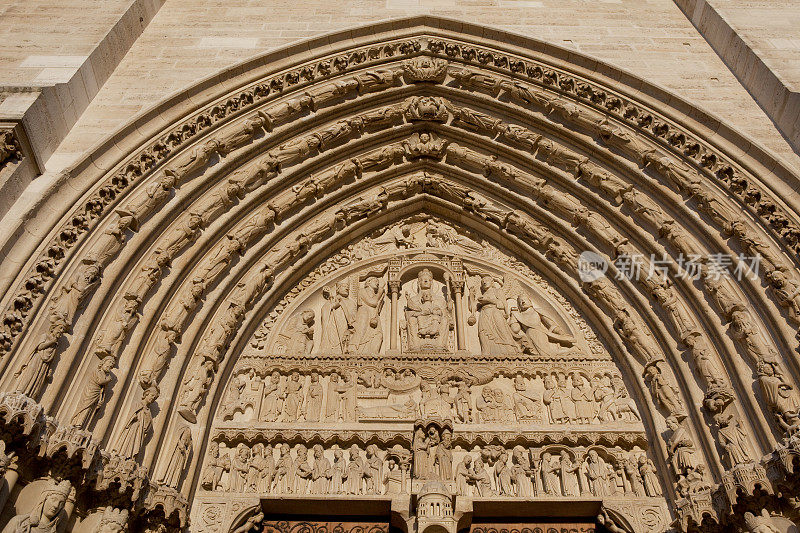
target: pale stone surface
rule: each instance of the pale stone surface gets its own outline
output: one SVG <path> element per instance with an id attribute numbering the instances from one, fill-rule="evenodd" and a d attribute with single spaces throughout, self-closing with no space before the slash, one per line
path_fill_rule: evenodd
<path id="1" fill-rule="evenodd" d="M 0 482 L 0 527 L 18 533 L 38 522 L 38 531 L 203 531 L 244 533 L 267 526 L 274 510 L 311 523 L 282 522 L 279 532 L 364 529 L 313 521 L 313 512 L 370 517 L 370 533 L 386 533 L 389 521 L 407 533 L 455 533 L 475 518 L 531 518 L 566 515 L 616 531 L 689 531 L 691 519 L 723 531 L 785 531 L 799 511 L 753 495 L 759 490 L 797 492 L 800 480 L 792 459 L 800 455 L 800 403 L 796 329 L 800 321 L 800 215 L 779 197 L 795 176 L 750 169 L 750 139 L 776 139 L 776 131 L 675 6 L 664 2 L 485 2 L 409 0 L 305 6 L 207 2 L 169 1 L 121 63 L 28 195 L 43 191 L 39 210 L 16 205 L 28 237 L 7 241 L 10 258 L 0 261 L 3 279 L 17 277 L 0 300 Z M 257 83 L 243 91 L 226 79 L 202 88 L 225 105 L 195 110 L 188 91 L 175 98 L 169 133 L 155 112 L 93 152 L 94 163 L 61 175 L 63 186 L 48 191 L 47 179 L 136 112 L 173 90 L 280 43 L 375 16 L 421 13 L 485 19 L 522 33 L 551 32 L 565 45 L 604 58 L 719 109 L 735 124 L 751 128 L 743 139 L 702 117 L 715 131 L 692 131 L 701 112 L 608 66 L 600 82 L 574 75 L 576 55 L 557 56 L 554 69 L 480 26 L 449 27 L 441 18 L 394 23 L 391 42 L 371 43 L 366 32 L 329 37 L 336 59 L 326 41 L 298 52 L 309 68 L 281 76 L 282 94 L 273 100 L 271 67 L 252 63 L 236 73 Z M 0 166 L 30 163 L 20 125 L 3 125 Z M 44 50 L 26 63 L 53 80 L 79 62 Z M 760 256 L 760 271 L 738 279 L 716 262 L 739 255 Z M 61 85 L 62 122 L 70 125 L 90 100 Z M 625 273 L 626 259 L 641 258 L 640 271 Z M 701 258 L 687 274 L 686 256 Z M 103 169 L 119 154 L 120 168 Z M 780 167 L 766 155 L 759 164 Z"/>
<path id="2" fill-rule="evenodd" d="M 166 95 L 257 53 L 322 33 L 355 26 L 387 18 L 420 14 L 432 14 L 486 24 L 572 48 L 611 63 L 671 90 L 715 114 L 800 168 L 800 161 L 763 112 L 674 3 L 669 0 L 621 0 L 617 2 L 588 2 L 576 0 L 544 0 L 534 3 L 510 1 L 502 2 L 441 1 L 390 2 L 369 0 L 361 2 L 272 2 L 268 4 L 255 0 L 219 1 L 171 0 L 165 4 L 102 89 L 60 148 L 69 153 L 86 149 L 141 110 L 153 105 Z M 199 44 L 212 42 L 211 37 L 232 37 L 239 39 L 257 39 L 257 50 L 223 43 L 213 49 Z"/>

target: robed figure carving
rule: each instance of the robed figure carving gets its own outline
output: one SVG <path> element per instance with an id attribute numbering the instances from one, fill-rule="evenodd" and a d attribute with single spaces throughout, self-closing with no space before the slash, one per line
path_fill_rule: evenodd
<path id="1" fill-rule="evenodd" d="M 366 279 L 364 286 L 359 291 L 357 301 L 357 308 L 355 316 L 353 336 L 350 341 L 350 353 L 367 353 L 376 354 L 380 352 L 383 341 L 383 330 L 380 317 L 384 304 L 386 292 L 385 287 L 381 288 L 379 278 L 372 276 Z"/>
<path id="2" fill-rule="evenodd" d="M 145 390 L 141 401 L 125 426 L 123 431 L 117 441 L 116 450 L 121 456 L 127 459 L 135 459 L 138 455 L 147 437 L 148 433 L 152 427 L 152 418 L 151 405 L 157 398 L 159 394 L 158 388 L 154 386 Z"/>
<path id="3" fill-rule="evenodd" d="M 519 343 L 524 352 L 534 355 L 543 356 L 553 355 L 554 349 L 553 343 L 569 346 L 574 345 L 575 339 L 568 335 L 562 334 L 558 329 L 558 325 L 548 316 L 535 309 L 530 297 L 525 294 L 519 294 L 517 298 L 517 307 L 511 310 L 511 328 L 513 336 Z"/>
<path id="4" fill-rule="evenodd" d="M 58 533 L 61 519 L 65 517 L 62 512 L 73 487 L 66 480 L 59 483 L 54 482 L 42 493 L 41 499 L 30 513 L 16 515 L 11 519 L 3 530 L 3 533 Z"/>
<path id="5" fill-rule="evenodd" d="M 500 355 L 519 352 L 519 348 L 509 325 L 506 307 L 506 300 L 501 289 L 497 288 L 492 277 L 487 275 L 482 277 L 480 283 L 481 294 L 475 299 L 475 306 L 478 312 L 477 326 L 482 355 Z"/>
<path id="6" fill-rule="evenodd" d="M 327 287 L 322 291 L 327 301 L 321 309 L 321 320 L 322 332 L 320 346 L 320 353 L 346 353 L 348 349 L 350 340 L 354 332 L 357 304 L 350 296 L 350 289 L 346 279 L 336 284 L 334 289 Z"/>
<path id="7" fill-rule="evenodd" d="M 408 351 L 431 350 L 447 350 L 448 334 L 451 325 L 451 316 L 450 307 L 444 297 L 436 293 L 433 283 L 433 275 L 429 269 L 422 269 L 417 276 L 418 289 L 415 294 L 405 292 L 406 303 L 405 314 Z"/>

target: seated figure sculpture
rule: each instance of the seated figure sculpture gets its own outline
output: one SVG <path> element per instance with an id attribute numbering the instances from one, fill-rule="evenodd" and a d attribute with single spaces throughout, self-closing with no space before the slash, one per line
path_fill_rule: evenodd
<path id="1" fill-rule="evenodd" d="M 443 297 L 435 292 L 433 284 L 433 275 L 429 269 L 423 269 L 417 274 L 418 290 L 416 294 L 405 293 L 406 301 L 405 316 L 408 347 L 408 351 L 433 350 L 447 350 L 448 333 L 452 325 L 449 305 Z"/>

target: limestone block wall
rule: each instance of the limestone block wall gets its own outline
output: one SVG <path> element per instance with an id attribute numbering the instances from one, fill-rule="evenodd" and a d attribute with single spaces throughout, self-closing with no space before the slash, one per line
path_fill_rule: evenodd
<path id="1" fill-rule="evenodd" d="M 766 1 L 759 2 L 730 0 L 675 0 L 706 39 L 772 120 L 791 145 L 797 150 L 800 145 L 800 115 L 797 111 L 800 100 L 799 84 L 800 76 L 800 35 L 796 30 L 800 17 L 800 10 L 794 9 L 797 4 L 788 0 Z"/>
<path id="2" fill-rule="evenodd" d="M 252 0 L 168 0 L 128 53 L 57 152 L 64 166 L 94 143 L 139 112 L 170 94 L 239 61 L 300 39 L 384 19 L 421 14 L 429 14 L 477 22 L 545 40 L 595 56 L 663 86 L 729 120 L 731 124 L 797 166 L 800 161 L 766 115 L 673 0 L 621 0 L 597 2 L 574 0 L 388 0 L 326 1 Z"/>

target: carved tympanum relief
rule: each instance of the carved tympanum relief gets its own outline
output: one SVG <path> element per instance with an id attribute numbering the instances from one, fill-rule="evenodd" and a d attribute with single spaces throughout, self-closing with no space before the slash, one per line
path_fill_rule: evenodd
<path id="1" fill-rule="evenodd" d="M 571 307 L 542 294 L 541 279 L 526 279 L 518 274 L 519 270 L 510 255 L 435 217 L 417 216 L 395 224 L 357 243 L 350 252 L 353 261 L 362 261 L 362 268 L 347 268 L 348 273 L 328 278 L 323 285 L 299 296 L 304 301 L 290 305 L 288 318 L 269 317 L 262 330 L 277 329 L 277 334 L 269 341 L 264 330 L 256 333 L 254 345 L 264 349 L 264 353 L 299 355 L 430 353 L 463 351 L 488 356 L 522 353 L 544 357 L 589 355 L 598 349 L 593 335 L 586 336 L 585 322 L 573 320 L 574 312 Z M 487 264 L 502 258 L 503 267 Z M 370 257 L 386 257 L 382 260 L 363 261 Z M 485 258 L 475 262 L 470 256 Z"/>

